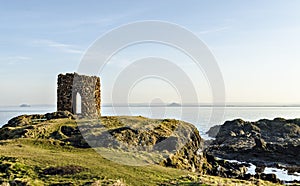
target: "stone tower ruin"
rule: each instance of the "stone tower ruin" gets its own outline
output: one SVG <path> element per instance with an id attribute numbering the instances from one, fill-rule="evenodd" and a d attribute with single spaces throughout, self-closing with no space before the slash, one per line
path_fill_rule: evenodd
<path id="1" fill-rule="evenodd" d="M 57 91 L 57 111 L 68 111 L 76 115 L 83 116 L 81 117 L 96 118 L 101 115 L 100 108 L 101 101 L 100 82 L 100 78 L 95 76 L 80 75 L 76 73 L 67 73 L 66 75 L 62 74 L 58 74 Z"/>

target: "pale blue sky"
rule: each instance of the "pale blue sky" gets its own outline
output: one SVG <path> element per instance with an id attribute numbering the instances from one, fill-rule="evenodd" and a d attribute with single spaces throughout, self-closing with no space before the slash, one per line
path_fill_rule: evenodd
<path id="1" fill-rule="evenodd" d="M 0 76 L 1 89 L 0 105 L 17 105 L 22 103 L 37 104 L 56 104 L 56 79 L 58 73 L 72 72 L 76 71 L 83 54 L 92 43 L 103 34 L 114 28 L 134 21 L 153 20 L 161 20 L 181 25 L 194 33 L 207 44 L 216 58 L 224 77 L 226 92 L 226 102 L 231 103 L 241 102 L 246 103 L 273 103 L 300 104 L 300 51 L 300 1 L 294 0 L 285 1 L 281 0 L 252 1 L 238 0 L 218 1 L 214 0 L 206 1 L 116 1 L 77 1 L 73 0 L 57 1 L 41 1 L 35 0 L 19 1 L 15 0 L 7 1 L 1 0 L 0 5 Z M 103 93 L 102 99 L 104 103 L 110 102 L 110 86 L 115 74 L 123 68 L 117 61 L 128 62 L 141 57 L 157 55 L 168 58 L 176 58 L 179 65 L 193 78 L 201 102 L 209 102 L 211 98 L 210 92 L 204 77 L 193 71 L 193 67 L 184 66 L 189 63 L 185 56 L 180 54 L 176 57 L 172 54 L 172 49 L 161 46 L 147 45 L 137 46 L 128 49 L 115 56 L 110 65 L 101 76 Z M 169 89 L 163 90 L 166 85 L 161 82 L 146 82 L 137 86 L 130 96 L 131 102 L 148 102 L 157 97 L 166 102 L 178 101 L 176 94 Z M 162 91 L 150 94 L 148 89 L 149 85 L 154 86 Z"/>

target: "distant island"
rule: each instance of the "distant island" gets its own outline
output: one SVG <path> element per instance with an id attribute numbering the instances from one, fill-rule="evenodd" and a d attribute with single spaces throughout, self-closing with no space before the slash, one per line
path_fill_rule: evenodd
<path id="1" fill-rule="evenodd" d="M 172 103 L 166 106 L 170 107 L 181 107 L 182 105 L 178 103 Z"/>
<path id="2" fill-rule="evenodd" d="M 31 105 L 27 104 L 22 104 L 18 107 L 31 107 Z"/>

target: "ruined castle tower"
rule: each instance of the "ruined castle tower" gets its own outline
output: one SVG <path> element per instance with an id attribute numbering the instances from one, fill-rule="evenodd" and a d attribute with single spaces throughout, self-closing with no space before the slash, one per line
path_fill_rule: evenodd
<path id="1" fill-rule="evenodd" d="M 100 78 L 95 76 L 80 75 L 76 73 L 67 73 L 66 75 L 60 74 L 58 75 L 57 90 L 57 111 L 68 111 L 74 114 L 79 115 L 83 117 L 96 118 L 100 116 L 100 105 L 101 101 L 100 92 Z"/>

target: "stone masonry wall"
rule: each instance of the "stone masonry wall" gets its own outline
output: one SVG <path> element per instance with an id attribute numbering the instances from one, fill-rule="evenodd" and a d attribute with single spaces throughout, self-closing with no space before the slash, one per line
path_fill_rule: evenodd
<path id="1" fill-rule="evenodd" d="M 100 108 L 101 101 L 100 82 L 100 78 L 95 76 L 80 75 L 76 73 L 67 73 L 66 75 L 60 74 L 58 75 L 57 90 L 57 111 L 68 111 L 76 115 L 76 102 L 76 98 L 77 92 L 81 97 L 81 111 L 80 115 L 83 117 L 87 117 L 92 118 L 98 117 L 101 115 Z"/>

